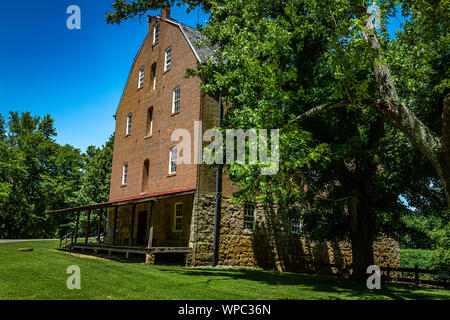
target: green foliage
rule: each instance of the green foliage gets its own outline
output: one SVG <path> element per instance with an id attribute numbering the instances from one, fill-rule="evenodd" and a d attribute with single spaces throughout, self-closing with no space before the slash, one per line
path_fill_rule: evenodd
<path id="1" fill-rule="evenodd" d="M 69 145 L 61 146 L 55 142 L 56 131 L 53 125 L 53 119 L 48 115 L 42 117 L 34 117 L 28 112 L 20 115 L 16 112 L 11 112 L 7 123 L 0 114 L 0 238 L 28 238 L 53 237 L 65 233 L 72 228 L 73 217 L 62 215 L 51 216 L 43 214 L 47 211 L 90 203 L 108 201 L 110 172 L 112 156 L 112 138 L 103 149 L 89 148 L 89 155 L 84 155 L 77 149 Z"/>
<path id="2" fill-rule="evenodd" d="M 120 24 L 124 20 L 138 16 L 138 17 L 142 17 L 146 12 L 150 10 L 154 10 L 171 5 L 175 4 L 179 6 L 183 4 L 188 6 L 188 12 L 200 4 L 206 11 L 207 7 L 207 1 L 195 0 L 185 0 L 181 1 L 169 0 L 138 0 L 132 1 L 120 0 L 116 0 L 112 5 L 114 11 L 106 14 L 106 19 L 107 23 L 114 24 Z"/>
<path id="3" fill-rule="evenodd" d="M 208 0 L 200 2 L 211 14 L 208 24 L 201 29 L 206 38 L 202 43 L 217 49 L 207 64 L 198 64 L 197 70 L 187 70 L 187 76 L 199 75 L 205 92 L 214 97 L 222 95 L 226 104 L 230 106 L 223 124 L 225 128 L 280 129 L 280 170 L 275 176 L 260 176 L 260 165 L 248 165 L 236 163 L 228 167 L 231 177 L 242 189 L 236 195 L 239 200 L 258 199 L 278 206 L 282 215 L 296 217 L 301 216 L 303 220 L 303 232 L 319 240 L 347 237 L 351 230 L 348 202 L 355 199 L 357 216 L 363 215 L 358 230 L 366 228 L 355 241 L 360 241 L 381 232 L 396 236 L 412 230 L 425 235 L 402 217 L 411 215 L 412 207 L 416 209 L 416 221 L 442 211 L 446 206 L 440 182 L 429 162 L 405 136 L 386 124 L 378 112 L 363 101 L 381 98 L 380 88 L 375 78 L 372 61 L 388 62 L 400 97 L 410 105 L 417 116 L 430 128 L 439 134 L 442 127 L 442 101 L 448 91 L 449 1 L 376 1 L 382 11 L 378 37 L 385 53 L 382 59 L 365 38 L 368 2 L 351 0 L 260 0 L 254 1 L 226 0 Z M 166 1 L 138 1 L 142 7 L 119 0 L 112 15 L 116 19 L 135 16 L 145 4 L 154 9 Z M 332 110 L 299 123 L 292 121 L 312 108 L 344 100 L 352 102 L 348 107 Z M 407 21 L 394 38 L 386 29 L 387 20 L 395 15 L 399 9 Z M 429 229 L 444 227 L 431 219 Z M 401 194 L 409 205 L 400 199 Z"/>
<path id="4" fill-rule="evenodd" d="M 433 269 L 434 265 L 432 260 L 433 256 L 433 250 L 409 249 L 400 249 L 400 261 L 401 267 L 410 268 L 414 268 L 416 264 L 423 269 Z"/>

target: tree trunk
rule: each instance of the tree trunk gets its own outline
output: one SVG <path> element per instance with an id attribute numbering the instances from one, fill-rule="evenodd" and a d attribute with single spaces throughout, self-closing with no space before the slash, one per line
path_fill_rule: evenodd
<path id="1" fill-rule="evenodd" d="M 356 198 L 352 198 L 349 202 L 350 224 L 350 236 L 352 248 L 352 258 L 353 270 L 351 278 L 352 280 L 362 284 L 366 282 L 367 276 L 366 272 L 367 267 L 374 264 L 373 251 L 373 233 L 370 212 L 369 210 L 363 210 L 362 206 L 358 205 L 358 201 Z"/>
<path id="2" fill-rule="evenodd" d="M 441 179 L 443 190 L 447 200 L 448 207 L 450 208 L 450 94 L 448 94 L 444 100 L 444 105 L 442 119 L 443 122 L 442 127 L 442 131 L 441 142 L 442 150 L 440 156 L 440 161 L 439 161 L 442 165 L 442 175 Z"/>
<path id="3" fill-rule="evenodd" d="M 375 104 L 377 108 L 390 123 L 409 138 L 412 143 L 424 154 L 434 167 L 438 176 L 441 181 L 443 192 L 447 201 L 447 205 L 450 209 L 450 121 L 450 94 L 444 100 L 444 105 L 442 117 L 442 138 L 437 137 L 414 113 L 408 106 L 399 100 L 397 91 L 387 63 L 379 63 L 374 60 L 374 71 L 376 80 L 379 86 L 380 93 L 382 100 Z M 373 24 L 372 18 L 368 18 L 366 25 L 369 33 L 365 34 L 365 38 L 370 42 L 372 49 L 378 53 L 378 60 L 382 62 L 384 58 L 382 49 L 377 37 Z"/>

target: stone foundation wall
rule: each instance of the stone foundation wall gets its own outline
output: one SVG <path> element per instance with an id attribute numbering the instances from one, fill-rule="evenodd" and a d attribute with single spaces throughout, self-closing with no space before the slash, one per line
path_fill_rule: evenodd
<path id="1" fill-rule="evenodd" d="M 222 203 L 222 209 L 220 235 L 220 245 L 218 259 L 220 265 L 256 267 L 284 271 L 334 273 L 338 271 L 333 268 L 318 265 L 323 264 L 335 264 L 343 266 L 351 264 L 352 260 L 350 243 L 345 241 L 317 243 L 301 237 L 290 232 L 290 223 L 281 221 L 273 211 L 258 204 L 256 211 L 256 224 L 254 230 L 244 230 L 244 213 L 243 205 L 234 203 L 229 199 L 223 198 Z M 190 245 L 194 250 L 187 260 L 187 264 L 195 266 L 204 265 L 211 265 L 213 248 L 215 195 L 204 195 L 194 199 L 194 218 L 191 227 Z M 381 237 L 374 244 L 375 263 L 381 266 L 399 266 L 399 246 L 396 241 L 387 237 Z"/>

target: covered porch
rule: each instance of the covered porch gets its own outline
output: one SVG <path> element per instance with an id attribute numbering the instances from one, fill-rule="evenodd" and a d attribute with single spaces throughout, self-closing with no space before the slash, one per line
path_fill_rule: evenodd
<path id="1" fill-rule="evenodd" d="M 195 189 L 148 195 L 85 206 L 52 211 L 46 214 L 70 214 L 74 216 L 75 224 L 73 231 L 60 239 L 60 248 L 83 251 L 90 250 L 96 253 L 100 252 L 110 254 L 115 253 L 123 253 L 127 259 L 130 254 L 145 254 L 147 263 L 154 263 L 157 256 L 163 254 L 172 254 L 185 255 L 190 253 L 189 241 Z"/>

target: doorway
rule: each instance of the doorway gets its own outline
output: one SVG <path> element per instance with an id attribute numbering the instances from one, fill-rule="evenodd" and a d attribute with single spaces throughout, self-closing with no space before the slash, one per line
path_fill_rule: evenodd
<path id="1" fill-rule="evenodd" d="M 147 236 L 146 229 L 147 231 L 147 211 L 142 211 L 138 213 L 138 217 L 137 236 L 137 244 L 144 245 L 146 244 Z"/>

